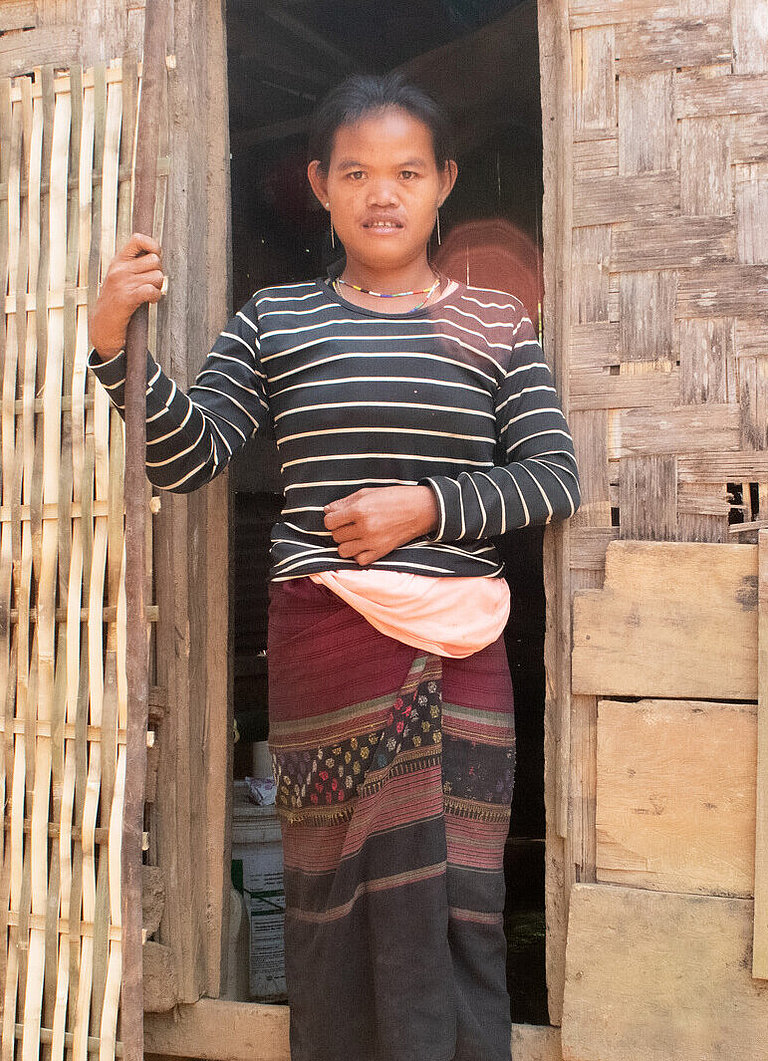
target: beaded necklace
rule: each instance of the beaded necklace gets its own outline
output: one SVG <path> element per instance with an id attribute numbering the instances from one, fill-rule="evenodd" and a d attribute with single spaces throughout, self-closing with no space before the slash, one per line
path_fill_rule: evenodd
<path id="1" fill-rule="evenodd" d="M 382 298 L 394 298 L 411 296 L 417 294 L 423 294 L 426 296 L 422 302 L 408 312 L 415 312 L 424 307 L 437 288 L 439 287 L 442 281 L 441 275 L 436 275 L 433 283 L 429 288 L 393 293 L 381 293 L 366 289 L 362 287 L 338 277 L 334 278 L 332 285 L 337 294 L 342 294 L 339 290 L 339 285 L 342 284 L 359 292 L 372 296 Z"/>

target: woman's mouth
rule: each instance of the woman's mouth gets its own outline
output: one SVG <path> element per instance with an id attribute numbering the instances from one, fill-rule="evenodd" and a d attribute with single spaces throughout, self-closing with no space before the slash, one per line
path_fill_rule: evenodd
<path id="1" fill-rule="evenodd" d="M 401 223 L 394 219 L 371 219 L 363 223 L 363 227 L 369 230 L 382 231 L 382 232 L 398 230 L 403 227 Z"/>

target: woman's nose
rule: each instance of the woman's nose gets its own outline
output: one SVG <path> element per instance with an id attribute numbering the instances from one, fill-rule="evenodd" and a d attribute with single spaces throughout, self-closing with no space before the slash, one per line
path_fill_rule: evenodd
<path id="1" fill-rule="evenodd" d="M 388 206 L 397 203 L 397 189 L 393 182 L 386 180 L 380 180 L 369 183 L 368 198 L 369 205 L 376 206 Z"/>

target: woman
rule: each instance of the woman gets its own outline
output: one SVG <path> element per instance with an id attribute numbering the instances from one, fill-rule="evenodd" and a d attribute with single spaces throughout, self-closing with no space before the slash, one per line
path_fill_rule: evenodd
<path id="1" fill-rule="evenodd" d="M 501 1061 L 510 1057 L 510 1020 L 505 975 L 503 852 L 515 773 L 512 687 L 501 637 L 510 600 L 491 538 L 514 528 L 571 516 L 580 500 L 572 442 L 531 324 L 515 297 L 453 282 L 433 271 L 426 250 L 438 213 L 457 176 L 441 113 L 433 101 L 395 76 L 352 78 L 332 92 L 317 112 L 307 174 L 346 254 L 329 278 L 258 291 L 221 333 L 187 397 L 148 359 L 147 468 L 152 483 L 169 490 L 190 491 L 208 482 L 267 417 L 273 423 L 281 457 L 286 504 L 273 533 L 269 628 L 270 732 L 284 840 L 287 968 L 293 1061 Z M 122 409 L 125 327 L 137 304 L 159 299 L 163 280 L 159 246 L 137 234 L 112 263 L 91 321 L 91 367 Z"/>

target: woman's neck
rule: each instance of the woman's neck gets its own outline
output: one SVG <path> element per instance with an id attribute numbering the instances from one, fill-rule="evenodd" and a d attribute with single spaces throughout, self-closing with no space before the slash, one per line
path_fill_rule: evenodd
<path id="1" fill-rule="evenodd" d="M 428 289 L 432 284 L 436 275 L 425 255 L 411 262 L 391 267 L 370 265 L 363 262 L 348 258 L 341 275 L 344 280 L 359 287 L 384 294 L 397 294 L 404 291 Z"/>
<path id="2" fill-rule="evenodd" d="M 437 274 L 430 266 L 425 257 L 408 265 L 390 269 L 367 266 L 363 263 L 347 260 L 339 278 L 344 282 L 341 291 L 345 299 L 366 308 L 378 309 L 384 312 L 405 312 L 416 308 L 424 302 L 429 292 L 431 298 L 439 294 L 439 282 L 436 286 Z"/>

